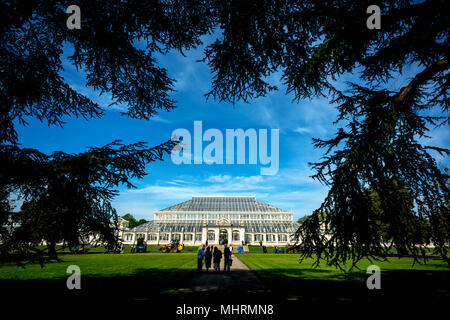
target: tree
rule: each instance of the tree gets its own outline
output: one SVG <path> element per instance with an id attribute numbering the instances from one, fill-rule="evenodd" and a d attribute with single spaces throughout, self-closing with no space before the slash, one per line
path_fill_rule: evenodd
<path id="1" fill-rule="evenodd" d="M 14 191 L 20 193 L 25 200 L 19 212 L 5 211 L 6 219 L 11 221 L 10 227 L 5 229 L 2 235 L 2 254 L 7 255 L 12 252 L 16 253 L 18 258 L 31 253 L 32 260 L 36 258 L 42 260 L 45 252 L 37 248 L 43 239 L 48 244 L 47 253 L 49 258 L 56 257 L 56 243 L 61 241 L 70 248 L 77 246 L 85 238 L 92 236 L 100 236 L 99 241 L 113 247 L 117 245 L 117 236 L 116 232 L 118 225 L 117 215 L 110 202 L 117 193 L 113 188 L 123 183 L 130 188 L 134 187 L 128 177 L 141 178 L 146 174 L 145 164 L 161 159 L 164 153 L 170 152 L 174 142 L 164 144 L 148 149 L 143 142 L 125 146 L 116 141 L 100 148 L 91 147 L 87 152 L 76 154 L 68 154 L 61 152 L 56 152 L 49 156 L 40 153 L 34 150 L 25 150 L 12 146 L 0 153 L 0 165 L 10 170 L 2 172 L 2 182 Z M 31 152 L 35 157 L 30 158 Z"/>
<path id="2" fill-rule="evenodd" d="M 137 226 L 147 223 L 148 221 L 144 219 L 136 220 L 133 215 L 132 215 L 129 213 L 126 214 L 125 215 L 121 217 L 129 222 L 129 223 L 128 227 L 131 229 Z"/>
<path id="3" fill-rule="evenodd" d="M 448 175 L 440 171 L 430 149 L 447 156 L 450 151 L 438 147 L 422 145 L 430 129 L 448 124 L 449 61 L 448 56 L 449 2 L 429 0 L 420 2 L 404 1 L 378 1 L 382 14 L 382 30 L 368 30 L 366 8 L 373 3 L 368 1 L 231 1 L 219 8 L 219 19 L 224 35 L 206 49 L 206 60 L 214 73 L 212 89 L 208 95 L 223 101 L 249 100 L 277 89 L 268 82 L 269 74 L 279 70 L 288 89 L 297 100 L 320 96 L 330 97 L 331 102 L 338 104 L 339 117 L 335 122 L 341 125 L 334 138 L 327 140 L 314 140 L 316 146 L 326 150 L 322 161 L 311 164 L 316 171 L 314 177 L 329 186 L 330 190 L 322 205 L 299 228 L 297 235 L 304 258 L 316 255 L 317 263 L 323 258 L 330 264 L 342 267 L 349 260 L 352 266 L 363 257 L 375 258 L 388 254 L 375 223 L 376 213 L 367 202 L 366 192 L 372 188 L 378 193 L 387 224 L 395 227 L 390 228 L 388 236 L 396 248 L 403 248 L 413 255 L 417 261 L 424 257 L 424 246 L 432 244 L 443 259 L 447 260 L 449 223 L 443 216 L 448 216 L 449 191 L 447 185 Z M 430 235 L 430 241 L 423 242 L 423 238 L 409 238 L 406 223 L 421 224 L 421 231 Z M 390 80 L 399 77 L 407 68 L 416 74 L 405 84 L 397 85 Z M 393 197 L 392 181 L 409 191 Z M 352 74 L 357 78 L 357 83 L 342 84 L 338 79 Z M 319 218 L 326 213 L 325 223 Z"/>
<path id="4" fill-rule="evenodd" d="M 297 223 L 301 224 L 303 223 L 308 219 L 309 215 L 306 215 L 302 217 L 297 220 Z"/>
<path id="5" fill-rule="evenodd" d="M 198 17 L 205 16 L 204 7 L 154 1 L 149 2 L 83 1 L 76 3 L 83 8 L 82 30 L 69 30 L 66 25 L 68 1 L 35 1 L 27 2 L 14 1 L 0 3 L 3 21 L 0 34 L 0 150 L 1 242 L 0 253 L 5 255 L 36 252 L 39 259 L 44 254 L 37 246 L 37 242 L 48 239 L 50 257 L 55 255 L 55 241 L 64 240 L 70 246 L 74 246 L 86 235 L 93 232 L 100 233 L 110 247 L 115 244 L 114 229 L 110 227 L 111 220 L 118 220 L 110 202 L 117 193 L 115 189 L 118 185 L 134 187 L 130 179 L 144 177 L 147 163 L 162 159 L 163 154 L 170 152 L 176 142 L 171 140 L 151 148 L 142 141 L 128 146 L 116 141 L 102 147 L 92 147 L 86 152 L 72 155 L 57 151 L 48 156 L 36 150 L 20 148 L 14 123 L 27 124 L 27 118 L 32 117 L 49 124 L 63 126 L 63 117 L 101 118 L 104 108 L 70 86 L 61 75 L 63 46 L 72 47 L 73 53 L 68 59 L 79 69 L 84 69 L 88 85 L 101 93 L 110 92 L 114 102 L 128 106 L 127 116 L 139 119 L 149 119 L 160 110 L 172 110 L 175 102 L 168 96 L 173 90 L 173 80 L 168 77 L 165 69 L 156 65 L 153 53 L 188 49 L 199 42 L 199 35 L 208 29 L 208 22 Z M 25 202 L 20 213 L 14 212 L 9 200 L 11 195 L 17 195 Z M 138 41 L 146 41 L 147 50 L 138 48 Z"/>
<path id="6" fill-rule="evenodd" d="M 128 221 L 129 223 L 128 227 L 130 228 L 134 228 L 136 226 L 137 222 L 135 218 L 129 213 L 128 213 L 121 217 L 124 219 Z"/>
<path id="7" fill-rule="evenodd" d="M 150 222 L 145 219 L 139 219 L 137 222 L 136 226 L 137 226 L 147 223 L 148 222 Z"/>
<path id="8" fill-rule="evenodd" d="M 377 257 L 386 253 L 376 225 L 377 212 L 367 201 L 367 191 L 372 190 L 377 194 L 386 224 L 403 228 L 404 221 L 421 221 L 438 253 L 447 260 L 448 242 L 448 174 L 439 170 L 430 149 L 448 156 L 449 150 L 424 144 L 429 129 L 448 124 L 448 60 L 449 2 L 444 0 L 408 1 L 378 1 L 381 11 L 381 30 L 369 30 L 366 26 L 368 0 L 356 1 L 233 0 L 227 1 L 106 1 L 78 1 L 82 11 L 81 29 L 68 31 L 65 25 L 66 15 L 60 13 L 70 4 L 63 1 L 21 3 L 9 2 L 1 4 L 3 22 L 0 43 L 0 100 L 1 142 L 16 146 L 17 140 L 13 120 L 25 123 L 27 115 L 61 126 L 63 116 L 101 117 L 103 109 L 69 86 L 60 75 L 62 46 L 65 42 L 75 50 L 69 60 L 87 73 L 87 85 L 101 92 L 111 92 L 115 102 L 128 105 L 127 116 L 147 120 L 159 110 L 170 110 L 176 105 L 170 97 L 174 80 L 169 78 L 165 69 L 157 65 L 153 54 L 187 50 L 201 45 L 201 36 L 214 34 L 219 36 L 204 50 L 204 59 L 213 73 L 212 89 L 206 95 L 218 101 L 250 101 L 278 88 L 268 81 L 272 73 L 279 72 L 288 90 L 297 100 L 325 96 L 338 105 L 340 127 L 332 140 L 314 140 L 315 146 L 326 149 L 323 160 L 312 164 L 317 173 L 313 177 L 330 186 L 330 190 L 322 205 L 300 227 L 297 233 L 304 258 L 317 253 L 317 261 L 324 258 L 328 263 L 342 267 L 349 259 L 353 263 L 363 257 Z M 27 191 L 26 179 L 45 179 L 34 159 L 36 151 L 23 152 L 20 161 L 30 161 L 29 175 L 2 186 L 8 193 L 17 184 Z M 406 238 L 407 233 L 390 230 L 388 236 L 396 247 L 404 247 L 418 260 L 421 248 L 430 243 Z M 392 78 L 399 78 L 406 69 L 415 74 L 407 83 L 392 82 Z M 350 75 L 356 80 L 346 85 L 341 81 Z M 391 198 L 397 187 L 408 191 Z M 125 174 L 135 174 L 124 165 L 122 169 Z M 403 211 L 401 220 L 396 216 L 399 210 Z"/>

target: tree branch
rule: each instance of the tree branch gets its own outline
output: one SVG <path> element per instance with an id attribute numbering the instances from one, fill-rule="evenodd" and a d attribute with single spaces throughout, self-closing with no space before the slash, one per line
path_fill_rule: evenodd
<path id="1" fill-rule="evenodd" d="M 406 99 L 416 91 L 418 87 L 422 85 L 426 82 L 430 80 L 434 75 L 445 70 L 449 68 L 449 62 L 447 57 L 442 59 L 431 65 L 421 72 L 416 75 L 410 82 L 407 86 L 402 88 L 398 94 L 393 98 L 394 107 L 396 107 L 403 103 L 404 100 Z"/>

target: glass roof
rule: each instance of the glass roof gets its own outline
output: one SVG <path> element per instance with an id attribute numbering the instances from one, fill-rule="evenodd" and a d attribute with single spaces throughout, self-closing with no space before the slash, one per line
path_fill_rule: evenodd
<path id="1" fill-rule="evenodd" d="M 152 232 L 202 232 L 203 224 L 202 222 L 185 221 L 167 222 L 156 222 L 152 221 L 127 231 L 130 232 L 145 232 L 143 233 Z M 244 222 L 245 232 L 254 233 L 260 233 L 275 232 L 273 233 L 284 232 L 293 233 L 299 228 L 299 224 L 295 222 L 253 222 Z M 216 227 L 216 225 L 207 225 L 210 227 Z M 240 225 L 232 226 L 233 227 L 240 227 Z"/>
<path id="2" fill-rule="evenodd" d="M 235 197 L 237 196 L 229 197 L 221 196 L 207 197 L 203 196 L 201 197 L 192 197 L 192 199 L 159 211 L 165 212 L 178 211 L 191 211 L 200 212 L 205 211 L 212 212 L 216 211 L 221 212 L 225 211 L 230 212 L 281 212 L 288 212 L 255 199 L 255 197 Z"/>

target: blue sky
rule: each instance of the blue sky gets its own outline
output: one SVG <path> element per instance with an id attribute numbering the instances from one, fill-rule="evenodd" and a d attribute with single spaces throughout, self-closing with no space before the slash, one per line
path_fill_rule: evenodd
<path id="1" fill-rule="evenodd" d="M 177 80 L 173 97 L 177 102 L 177 108 L 170 112 L 162 112 L 150 121 L 130 119 L 120 114 L 126 106 L 117 105 L 107 108 L 111 101 L 109 94 L 100 95 L 86 86 L 83 73 L 78 71 L 64 58 L 64 69 L 62 73 L 72 87 L 96 101 L 107 110 L 103 118 L 98 120 L 67 119 L 63 128 L 51 127 L 32 118 L 28 127 L 16 126 L 22 146 L 36 148 L 47 153 L 57 150 L 68 152 L 84 152 L 88 146 L 101 146 L 120 138 L 125 144 L 144 140 L 151 146 L 170 139 L 172 131 L 182 127 L 193 133 L 194 120 L 202 120 L 204 131 L 210 128 L 217 128 L 225 135 L 225 129 L 279 129 L 279 172 L 275 175 L 260 175 L 260 165 L 245 164 L 241 165 L 173 164 L 169 155 L 165 157 L 165 161 L 148 165 L 148 174 L 144 179 L 135 181 L 136 189 L 120 188 L 120 194 L 113 203 L 120 215 L 130 213 L 139 218 L 152 219 L 154 211 L 189 199 L 195 195 L 253 195 L 259 200 L 269 203 L 285 210 L 292 211 L 295 219 L 310 213 L 319 206 L 326 195 L 327 188 L 309 177 L 313 174 L 307 162 L 318 161 L 323 152 L 312 147 L 312 138 L 331 138 L 338 127 L 332 124 L 337 114 L 335 107 L 323 98 L 293 102 L 293 96 L 285 94 L 285 88 L 280 82 L 279 74 L 272 75 L 271 81 L 278 86 L 279 91 L 270 93 L 267 97 L 256 99 L 249 104 L 243 103 L 231 104 L 205 100 L 204 94 L 209 91 L 211 76 L 207 65 L 195 61 L 202 57 L 202 50 L 186 52 L 187 58 L 175 53 L 157 57 L 160 65 L 167 68 L 171 77 Z M 445 126 L 430 133 L 434 144 L 449 147 L 449 129 Z M 401 84 L 400 79 L 393 79 L 395 85 Z M 65 57 L 71 52 L 67 48 Z"/>

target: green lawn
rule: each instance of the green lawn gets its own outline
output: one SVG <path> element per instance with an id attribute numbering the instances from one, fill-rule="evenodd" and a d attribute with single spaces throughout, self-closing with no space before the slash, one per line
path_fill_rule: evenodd
<path id="1" fill-rule="evenodd" d="M 130 302 L 158 306 L 161 302 L 170 304 L 172 296 L 167 294 L 172 292 L 176 289 L 188 287 L 196 268 L 196 253 L 185 253 L 113 254 L 60 255 L 61 262 L 50 262 L 42 268 L 38 265 L 27 265 L 24 269 L 12 263 L 0 264 L 0 287 L 9 294 L 3 300 L 6 306 L 11 301 L 58 301 L 62 303 L 69 301 L 82 304 L 88 301 L 101 304 L 111 301 L 119 301 L 125 305 Z M 323 265 L 317 269 L 312 269 L 313 260 L 306 260 L 303 264 L 298 263 L 299 255 L 287 254 L 248 254 L 235 255 L 255 271 L 273 292 L 265 301 L 295 303 L 299 306 L 333 303 L 370 306 L 377 303 L 391 303 L 400 299 L 404 305 L 415 303 L 432 303 L 444 304 L 450 302 L 449 287 L 449 266 L 437 260 L 430 260 L 428 264 L 412 266 L 412 260 L 407 258 L 391 258 L 389 262 L 375 262 L 381 269 L 381 290 L 368 290 L 365 283 L 368 276 L 365 271 L 370 262 L 364 260 L 358 265 L 361 269 L 345 274 L 334 268 Z M 66 270 L 69 265 L 77 265 L 81 268 L 82 290 L 67 290 L 66 285 L 67 274 Z"/>
<path id="2" fill-rule="evenodd" d="M 43 269 L 38 265 L 28 265 L 24 268 L 18 267 L 12 263 L 0 264 L 0 287 L 9 295 L 4 299 L 13 299 L 9 302 L 23 300 L 44 303 L 48 300 L 63 303 L 70 301 L 74 303 L 86 303 L 92 301 L 101 301 L 101 303 L 112 301 L 119 301 L 124 303 L 140 301 L 155 301 L 178 288 L 188 287 L 191 278 L 196 269 L 196 255 L 192 253 L 150 253 L 148 254 L 106 254 L 60 255 L 61 262 L 53 262 L 46 264 Z M 66 280 L 69 275 L 66 271 L 69 265 L 78 265 L 81 270 L 81 282 L 82 290 L 68 290 L 66 286 Z"/>
<path id="3" fill-rule="evenodd" d="M 447 264 L 439 260 L 431 260 L 425 265 L 416 265 L 412 268 L 412 259 L 406 258 L 392 258 L 387 262 L 370 262 L 366 260 L 361 261 L 358 266 L 362 270 L 355 270 L 346 274 L 335 268 L 323 264 L 317 269 L 312 268 L 313 260 L 309 259 L 300 264 L 298 263 L 299 255 L 285 254 L 240 254 L 239 258 L 259 275 L 262 280 L 278 295 L 290 300 L 299 300 L 305 302 L 359 302 L 363 303 L 392 301 L 392 299 L 432 301 L 449 301 L 450 295 L 448 290 L 450 270 Z M 366 280 L 369 275 L 365 271 L 370 264 L 377 264 L 381 270 L 381 290 L 368 290 L 366 286 Z"/>
<path id="4" fill-rule="evenodd" d="M 79 265 L 83 276 L 94 277 L 103 277 L 132 276 L 150 270 L 154 272 L 165 270 L 169 272 L 178 272 L 181 274 L 188 272 L 196 267 L 195 256 L 191 253 L 169 253 L 167 254 L 91 254 L 69 255 L 60 255 L 61 262 L 52 262 L 45 264 L 43 268 L 38 264 L 28 265 L 24 268 L 20 267 L 13 263 L 0 264 L 0 280 L 4 279 L 15 280 L 46 279 L 54 279 L 67 277 L 66 269 L 70 265 Z"/>
<path id="5" fill-rule="evenodd" d="M 398 270 L 403 271 L 426 270 L 435 271 L 439 270 L 444 271 L 450 271 L 448 265 L 440 260 L 430 260 L 425 264 L 418 264 L 412 265 L 412 259 L 408 258 L 391 258 L 387 261 L 375 261 L 371 262 L 367 260 L 363 260 L 358 263 L 357 267 L 364 270 L 354 269 L 350 274 L 346 274 L 334 267 L 321 263 L 319 268 L 315 269 L 312 266 L 315 260 L 311 259 L 307 259 L 299 265 L 299 255 L 289 254 L 242 254 L 237 257 L 253 270 L 264 272 L 268 275 L 278 277 L 282 275 L 284 277 L 297 277 L 301 274 L 302 278 L 309 279 L 346 280 L 349 276 L 355 276 L 366 272 L 367 267 L 373 264 L 378 265 L 382 271 L 393 271 Z M 268 272 L 272 270 L 277 270 L 276 272 Z M 281 273 L 277 272 L 281 269 Z"/>

